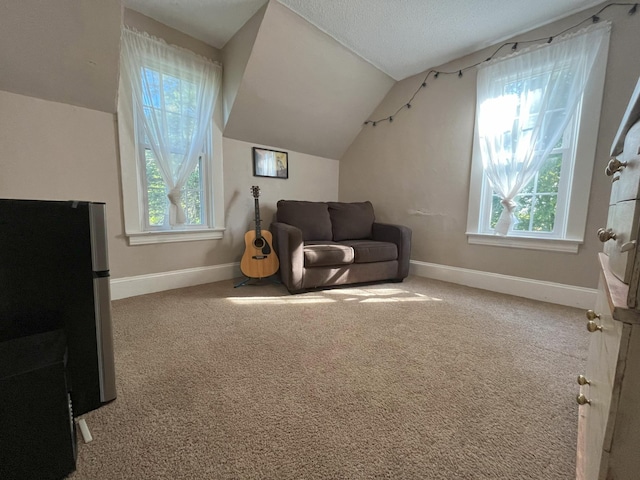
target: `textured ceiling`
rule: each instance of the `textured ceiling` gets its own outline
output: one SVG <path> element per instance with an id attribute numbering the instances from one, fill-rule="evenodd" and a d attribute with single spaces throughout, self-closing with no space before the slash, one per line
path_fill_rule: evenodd
<path id="1" fill-rule="evenodd" d="M 358 55 L 395 79 L 399 80 L 447 62 L 548 22 L 599 4 L 600 0 L 420 0 L 277 0 Z M 124 0 L 124 5 L 221 49 L 238 29 L 264 4 L 267 0 Z"/>

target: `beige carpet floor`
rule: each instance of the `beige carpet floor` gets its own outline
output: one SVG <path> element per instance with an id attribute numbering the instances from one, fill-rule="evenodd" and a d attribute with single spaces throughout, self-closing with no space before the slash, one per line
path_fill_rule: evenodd
<path id="1" fill-rule="evenodd" d="M 415 277 L 401 283 L 329 290 L 290 296 L 281 285 L 234 287 L 229 281 L 113 301 L 118 400 L 85 416 L 95 441 L 79 445 L 77 469 L 70 480 L 129 479 L 503 479 L 565 480 L 574 478 L 577 423 L 576 378 L 585 366 L 588 336 L 582 311 Z"/>

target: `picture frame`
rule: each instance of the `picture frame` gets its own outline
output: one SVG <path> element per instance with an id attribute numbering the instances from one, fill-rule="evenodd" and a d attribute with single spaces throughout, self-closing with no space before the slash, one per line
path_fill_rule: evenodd
<path id="1" fill-rule="evenodd" d="M 252 147 L 253 159 L 253 175 L 259 177 L 266 177 L 288 179 L 288 152 L 279 151 L 258 147 Z"/>

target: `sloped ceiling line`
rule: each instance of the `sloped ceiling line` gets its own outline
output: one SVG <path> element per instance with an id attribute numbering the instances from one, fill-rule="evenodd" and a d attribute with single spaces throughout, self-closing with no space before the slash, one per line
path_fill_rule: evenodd
<path id="1" fill-rule="evenodd" d="M 279 3 L 273 1 L 268 4 L 261 21 L 238 85 L 230 86 L 237 91 L 231 106 L 224 132 L 225 137 L 282 148 L 333 159 L 340 159 L 361 129 L 362 122 L 382 100 L 395 82 L 391 78 Z M 235 37 L 229 43 L 229 49 L 239 49 Z"/>

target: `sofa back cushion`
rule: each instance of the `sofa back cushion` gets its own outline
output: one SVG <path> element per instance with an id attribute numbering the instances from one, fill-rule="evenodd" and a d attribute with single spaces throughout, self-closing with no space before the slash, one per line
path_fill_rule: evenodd
<path id="1" fill-rule="evenodd" d="M 364 202 L 349 203 L 339 202 L 329 202 L 328 205 L 333 231 L 333 240 L 337 242 L 347 240 L 368 239 L 372 238 L 372 227 L 375 220 L 374 211 L 371 202 L 366 201 Z"/>
<path id="2" fill-rule="evenodd" d="M 277 221 L 291 225 L 299 228 L 302 232 L 303 241 L 326 240 L 332 240 L 332 226 L 327 203 L 323 202 L 317 202 L 286 200 L 279 200 L 277 203 L 277 211 L 276 215 Z"/>

